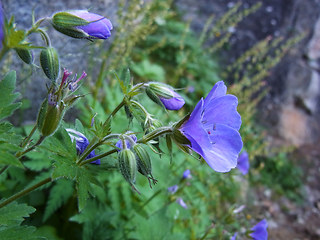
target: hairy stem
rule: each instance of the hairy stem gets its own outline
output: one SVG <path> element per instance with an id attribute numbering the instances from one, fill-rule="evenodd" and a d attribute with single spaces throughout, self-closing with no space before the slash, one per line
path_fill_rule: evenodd
<path id="1" fill-rule="evenodd" d="M 21 191 L 13 195 L 4 201 L 0 203 L 0 208 L 1 208 L 12 202 L 21 197 L 27 194 L 41 186 L 52 181 L 51 177 L 49 177 L 32 186 Z"/>
<path id="2" fill-rule="evenodd" d="M 37 128 L 37 124 L 35 124 L 33 128 L 27 137 L 24 139 L 20 145 L 20 146 L 24 148 L 29 142 L 30 140 Z"/>
<path id="3" fill-rule="evenodd" d="M 18 152 L 16 155 L 16 157 L 20 158 L 21 157 L 25 154 L 29 152 L 35 148 L 37 146 L 41 144 L 46 137 L 44 136 L 40 136 L 39 140 L 33 145 L 25 150 L 21 152 Z"/>
<path id="4" fill-rule="evenodd" d="M 90 163 L 94 161 L 102 158 L 112 154 L 118 151 L 117 149 L 112 149 L 114 150 L 111 150 L 105 153 L 98 155 L 94 157 L 81 162 L 79 165 L 81 166 L 85 164 Z"/>

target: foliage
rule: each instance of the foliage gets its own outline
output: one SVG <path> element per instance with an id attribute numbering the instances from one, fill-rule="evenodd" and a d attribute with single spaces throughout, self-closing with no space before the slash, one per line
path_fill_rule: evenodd
<path id="1" fill-rule="evenodd" d="M 302 188 L 302 176 L 303 178 L 302 170 L 293 163 L 288 158 L 287 153 L 283 152 L 271 157 L 267 157 L 261 156 L 256 159 L 254 163 L 254 169 L 259 170 L 259 174 L 252 175 L 252 181 L 255 183 L 261 183 L 275 190 L 276 193 L 287 196 L 290 199 L 299 202 L 303 201 Z"/>
<path id="2" fill-rule="evenodd" d="M 78 91 L 77 78 L 68 79 L 68 72 L 64 71 L 65 82 L 52 79 L 43 107 L 45 113 L 41 116 L 41 110 L 34 127 L 25 125 L 15 127 L 7 120 L 22 104 L 16 100 L 21 96 L 15 89 L 15 72 L 9 72 L 0 82 L 0 107 L 0 191 L 3 198 L 0 202 L 0 239 L 32 239 L 41 237 L 51 239 L 230 239 L 234 232 L 242 228 L 250 229 L 250 222 L 244 217 L 248 210 L 234 211 L 247 203 L 248 179 L 240 175 L 236 169 L 224 174 L 214 172 L 194 154 L 183 153 L 169 138 L 153 137 L 151 133 L 158 134 L 162 128 L 172 129 L 173 123 L 182 120 L 199 98 L 204 96 L 220 78 L 231 79 L 229 91 L 240 99 L 238 110 L 242 117 L 241 135 L 254 167 L 250 174 L 250 182 L 264 184 L 293 199 L 299 197 L 298 190 L 301 186 L 301 171 L 290 162 L 285 154 L 269 155 L 266 150 L 263 128 L 258 125 L 255 118 L 258 104 L 268 89 L 263 80 L 289 49 L 303 37 L 266 39 L 256 44 L 229 66 L 223 68 L 217 53 L 226 46 L 231 34 L 230 27 L 235 28 L 241 20 L 261 7 L 260 3 L 244 10 L 239 2 L 219 19 L 209 18 L 200 34 L 193 31 L 174 10 L 172 1 L 157 0 L 144 2 L 139 0 L 128 1 L 119 0 L 117 32 L 112 32 L 114 40 L 108 49 L 99 41 L 92 43 L 92 56 L 89 60 L 89 81 L 95 84 L 86 84 Z M 116 155 L 120 149 L 115 146 L 117 141 L 126 140 L 130 135 L 131 130 L 145 147 L 151 160 L 154 186 L 142 175 L 137 175 L 136 184 L 124 181 Z M 6 35 L 1 58 L 11 49 L 18 47 L 30 52 L 33 48 L 49 49 L 50 45 L 49 37 L 40 25 L 44 20 L 33 21 L 32 26 L 28 31 L 17 30 L 13 18 L 6 24 Z M 187 108 L 175 114 L 170 114 L 145 97 L 143 89 L 147 81 L 161 81 L 179 89 L 188 104 Z M 76 140 L 72 140 L 64 128 L 72 128 L 84 135 L 90 143 L 84 152 L 79 154 Z M 54 123 L 53 131 L 45 135 L 39 125 L 40 118 L 51 119 L 52 115 L 60 119 Z M 79 114 L 74 122 L 64 122 L 63 115 L 74 103 Z M 46 46 L 35 46 L 29 43 L 28 36 L 33 33 L 41 34 Z M 185 169 L 191 169 L 191 178 L 182 178 Z M 56 56 L 46 62 L 54 61 L 55 74 L 59 63 Z M 100 166 L 89 163 L 99 158 L 103 161 Z M 167 189 L 176 184 L 179 189 L 173 193 Z M 57 99 L 58 103 L 52 111 L 50 102 Z M 100 71 L 96 72 L 96 55 L 99 60 Z M 95 157 L 86 159 L 94 149 Z M 49 120 L 41 124 L 53 125 Z M 14 202 L 7 204 L 8 199 Z"/>

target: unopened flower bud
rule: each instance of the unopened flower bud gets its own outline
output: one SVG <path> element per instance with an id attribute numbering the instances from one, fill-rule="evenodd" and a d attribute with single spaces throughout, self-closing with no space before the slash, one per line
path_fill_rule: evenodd
<path id="1" fill-rule="evenodd" d="M 111 36 L 111 32 L 110 32 L 113 28 L 112 24 L 109 19 L 94 13 L 91 13 L 85 10 L 72 10 L 74 11 L 59 12 L 53 15 L 52 20 L 52 24 L 55 29 L 60 32 L 71 37 L 75 38 L 98 39 L 106 39 Z"/>
<path id="2" fill-rule="evenodd" d="M 163 83 L 151 82 L 152 83 L 148 83 L 146 88 L 146 92 L 150 99 L 169 110 L 179 110 L 185 103 L 184 99 L 178 94 L 169 86 Z"/>
<path id="3" fill-rule="evenodd" d="M 19 58 L 27 64 L 31 64 L 33 61 L 33 55 L 31 51 L 32 50 L 21 48 L 17 48 L 15 49 L 17 54 L 18 54 Z"/>
<path id="4" fill-rule="evenodd" d="M 53 94 L 49 94 L 48 98 L 42 103 L 38 116 L 37 121 L 37 126 L 42 136 L 47 136 L 51 135 L 56 131 L 63 116 L 64 111 L 61 108 L 55 101 L 54 97 L 50 96 Z"/>
<path id="5" fill-rule="evenodd" d="M 136 156 L 138 171 L 143 175 L 148 178 L 148 180 L 151 188 L 151 184 L 150 179 L 153 180 L 153 183 L 156 184 L 157 180 L 154 179 L 152 175 L 152 169 L 150 157 L 148 153 L 141 144 L 135 144 L 132 148 L 132 149 Z"/>
<path id="6" fill-rule="evenodd" d="M 47 48 L 42 50 L 40 54 L 40 63 L 43 70 L 45 74 L 52 82 L 56 82 L 57 77 L 58 79 L 60 67 L 58 54 L 56 50 L 54 48 L 50 47 Z"/>
<path id="7" fill-rule="evenodd" d="M 119 164 L 120 171 L 127 182 L 128 181 L 132 186 L 135 182 L 137 169 L 137 164 L 135 154 L 129 149 L 123 149 L 123 150 L 119 152 L 118 156 Z"/>

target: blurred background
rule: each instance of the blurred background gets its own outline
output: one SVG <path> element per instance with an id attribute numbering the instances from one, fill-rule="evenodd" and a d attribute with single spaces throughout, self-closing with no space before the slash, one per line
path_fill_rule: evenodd
<path id="1" fill-rule="evenodd" d="M 186 190 L 184 199 L 191 207 L 188 213 L 180 213 L 177 225 L 180 230 L 174 229 L 177 239 L 217 239 L 222 235 L 199 234 L 212 226 L 209 222 L 229 224 L 216 210 L 225 205 L 226 210 L 241 204 L 247 205 L 243 216 L 248 223 L 253 218 L 267 218 L 269 239 L 320 239 L 320 233 L 320 81 L 320 0 L 241 0 L 237 1 L 215 0 L 166 0 L 126 1 L 98 0 L 94 1 L 58 0 L 53 1 L 29 0 L 2 0 L 3 8 L 7 18 L 14 14 L 18 28 L 27 28 L 31 26 L 31 14 L 34 9 L 36 19 L 64 10 L 86 9 L 109 18 L 114 26 L 111 38 L 106 41 L 88 41 L 68 38 L 57 32 L 47 23 L 48 32 L 52 40 L 52 45 L 60 52 L 61 66 L 80 74 L 84 69 L 88 74 L 86 88 L 93 96 L 88 103 L 72 109 L 64 119 L 68 122 L 73 122 L 77 115 L 85 125 L 97 110 L 100 103 L 106 115 L 112 111 L 112 97 L 109 92 L 116 83 L 111 72 L 129 68 L 135 82 L 152 80 L 165 82 L 180 90 L 186 101 L 185 113 L 191 111 L 197 101 L 208 93 L 214 83 L 222 79 L 228 85 L 228 91 L 238 97 L 243 123 L 241 128 L 245 149 L 249 154 L 251 168 L 248 177 L 231 172 L 232 182 L 214 172 L 204 164 L 200 168 L 193 166 L 199 162 L 191 158 L 185 165 L 185 155 L 178 155 L 176 164 L 166 166 L 176 173 L 172 174 L 177 180 L 185 168 L 190 168 L 195 181 L 204 186 L 194 187 L 202 194 L 204 204 L 211 198 L 213 206 L 211 216 L 202 216 L 207 210 L 196 212 L 198 203 L 193 200 L 196 190 Z M 10 69 L 17 71 L 18 90 L 24 95 L 22 109 L 16 112 L 12 120 L 16 126 L 31 124 L 46 93 L 43 74 L 39 68 L 24 64 L 11 52 L 2 67 L 2 71 Z M 44 222 L 56 229 L 52 235 L 65 239 L 70 233 L 57 227 L 60 211 L 51 216 L 47 215 Z M 74 224 L 69 227 L 74 230 L 89 231 L 86 236 L 90 237 L 94 228 L 78 215 L 73 218 Z M 193 233 L 183 233 L 183 229 L 189 229 L 198 214 L 209 221 Z M 175 182 L 173 178 L 166 184 L 164 172 L 158 173 L 160 186 L 164 189 Z M 241 221 L 237 220 L 232 227 L 241 231 Z M 122 235 L 108 235 L 107 239 L 122 239 Z M 121 213 L 118 222 L 127 224 L 128 219 L 121 219 L 125 214 Z M 219 195 L 207 193 L 206 186 L 213 192 L 218 191 Z M 207 180 L 221 185 L 210 186 Z M 112 212 L 126 211 L 120 207 Z M 120 183 L 113 179 L 104 181 Z M 44 207 L 44 203 L 39 202 L 40 209 Z M 203 178 L 206 174 L 211 175 L 209 179 Z M 49 189 L 43 198 L 49 197 Z M 147 239 L 146 235 L 135 238 Z M 114 226 L 114 231 L 120 231 L 118 227 Z M 34 41 L 42 41 L 35 36 Z M 109 194 L 116 189 L 108 189 Z M 153 194 L 145 193 L 149 198 Z"/>

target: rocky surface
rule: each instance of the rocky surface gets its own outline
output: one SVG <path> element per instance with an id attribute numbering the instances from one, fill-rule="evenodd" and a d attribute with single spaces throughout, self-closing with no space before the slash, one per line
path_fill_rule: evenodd
<path id="1" fill-rule="evenodd" d="M 3 8 L 7 19 L 14 13 L 18 29 L 28 29 L 31 25 L 31 18 L 32 10 L 34 10 L 36 20 L 43 17 L 49 17 L 56 12 L 65 10 L 84 9 L 90 9 L 90 11 L 103 15 L 111 19 L 115 19 L 117 8 L 117 1 L 107 0 L 70 0 L 66 1 L 62 0 L 49 1 L 33 0 L 19 0 L 15 1 L 9 0 L 2 0 Z M 31 71 L 30 67 L 23 63 L 17 58 L 15 53 L 11 51 L 8 56 L 13 59 L 13 63 L 9 68 L 17 71 L 17 81 L 19 90 L 30 102 L 30 107 L 23 112 L 23 119 L 29 121 L 34 121 L 37 115 L 38 109 L 46 94 L 46 84 L 48 84 L 48 80 L 45 76 L 40 68 L 33 68 L 31 78 L 29 75 Z M 87 68 L 88 54 L 91 49 L 92 42 L 69 38 L 54 30 L 48 21 L 42 25 L 45 26 L 50 37 L 52 46 L 55 47 L 60 55 L 60 64 L 62 68 L 66 68 L 74 73 L 80 74 Z M 31 39 L 37 43 L 43 45 L 40 36 L 31 36 Z M 38 55 L 40 51 L 36 50 L 34 52 L 36 65 L 40 66 Z M 103 43 L 107 46 L 110 42 L 106 41 Z M 14 118 L 15 123 L 18 125 L 17 118 Z"/>
<path id="2" fill-rule="evenodd" d="M 262 0 L 263 5 L 258 11 L 248 17 L 235 29 L 230 41 L 230 51 L 222 53 L 226 63 L 231 62 L 258 41 L 270 36 L 279 36 L 290 37 L 300 33 L 307 33 L 306 38 L 289 51 L 283 61 L 272 70 L 272 74 L 266 79 L 271 89 L 261 105 L 260 117 L 262 122 L 269 127 L 270 133 L 284 144 L 289 145 L 293 144 L 298 147 L 295 157 L 297 163 L 304 168 L 306 188 L 305 193 L 307 201 L 303 206 L 294 205 L 286 199 L 272 200 L 265 194 L 265 190 L 257 191 L 260 208 L 269 213 L 270 225 L 270 239 L 320 239 L 320 194 L 319 189 L 320 155 L 319 151 L 320 131 L 320 0 Z M 44 1 L 38 0 L 1 0 L 6 14 L 15 14 L 18 26 L 22 28 L 30 27 L 31 21 L 31 11 L 35 10 L 36 18 L 50 16 L 53 12 L 68 9 L 87 9 L 114 19 L 117 5 L 117 1 L 107 0 L 67 0 Z M 199 32 L 208 18 L 213 14 L 218 17 L 222 15 L 238 1 L 227 0 L 197 0 L 174 0 L 178 8 L 184 15 L 185 19 L 192 22 L 191 27 Z M 87 42 L 68 38 L 53 30 L 48 24 L 49 33 L 53 38 L 53 44 L 60 52 L 64 52 L 61 65 L 75 72 L 81 72 L 86 64 L 86 57 L 90 47 Z M 25 83 L 20 83 L 20 90 L 26 92 L 32 106 L 25 114 L 24 119 L 34 120 L 36 112 L 45 93 L 44 76 L 40 69 L 36 69 L 32 74 L 32 81 Z M 248 8 L 257 2 L 256 0 L 241 0 L 244 8 Z M 13 61 L 12 69 L 19 70 L 22 65 L 19 61 Z M 25 72 L 17 72 L 21 76 L 25 76 Z"/>
<path id="3" fill-rule="evenodd" d="M 261 118 L 266 125 L 270 127 L 274 134 L 283 139 L 289 144 L 293 144 L 299 146 L 317 141 L 319 141 L 320 131 L 320 26 L 320 0 L 288 0 L 284 1 L 272 0 L 264 0 L 260 9 L 246 18 L 233 30 L 233 34 L 229 42 L 230 46 L 230 51 L 222 53 L 226 63 L 232 62 L 237 57 L 252 46 L 257 42 L 270 36 L 281 36 L 288 38 L 302 33 L 306 33 L 306 37 L 290 51 L 280 64 L 275 67 L 267 81 L 272 90 L 265 99 L 261 107 Z M 197 31 L 201 31 L 205 22 L 212 14 L 217 17 L 221 16 L 229 9 L 235 5 L 237 1 L 231 1 L 217 0 L 213 1 L 203 0 L 198 1 L 184 0 L 176 0 L 178 7 L 183 13 L 186 20 L 191 20 L 193 28 Z M 246 9 L 258 2 L 254 0 L 242 0 L 242 9 Z"/>
<path id="4" fill-rule="evenodd" d="M 297 34 L 306 33 L 306 37 L 287 53 L 286 57 L 273 69 L 271 74 L 266 80 L 271 90 L 262 103 L 260 110 L 260 122 L 267 126 L 271 141 L 276 145 L 296 146 L 298 148 L 290 158 L 304 170 L 304 191 L 305 203 L 296 205 L 285 198 L 276 198 L 265 188 L 255 190 L 256 200 L 255 205 L 269 221 L 269 239 L 280 240 L 284 239 L 307 240 L 320 239 L 320 191 L 319 187 L 320 165 L 320 154 L 319 150 L 320 134 L 320 0 L 264 0 L 260 9 L 242 21 L 240 25 L 236 27 L 230 40 L 230 50 L 222 53 L 226 63 L 232 62 L 238 56 L 257 42 L 269 36 L 283 36 L 287 39 Z M 213 1 L 205 0 L 194 1 L 190 0 L 176 0 L 177 4 L 183 13 L 185 19 L 192 22 L 192 27 L 197 31 L 201 31 L 207 18 L 213 14 L 218 17 L 224 13 L 238 1 L 217 0 Z M 243 0 L 243 8 L 248 8 L 257 2 L 253 0 Z"/>

